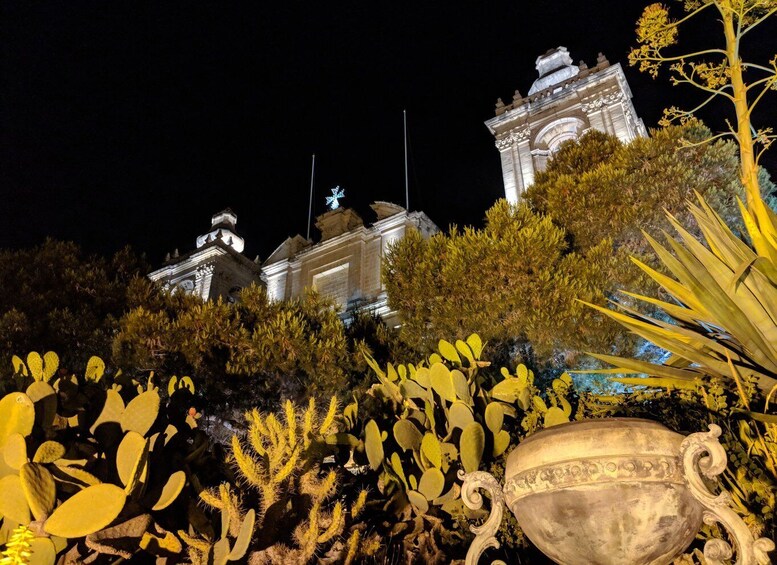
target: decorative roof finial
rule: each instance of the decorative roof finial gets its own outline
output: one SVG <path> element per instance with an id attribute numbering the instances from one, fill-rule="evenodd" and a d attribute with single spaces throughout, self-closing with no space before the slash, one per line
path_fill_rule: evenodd
<path id="1" fill-rule="evenodd" d="M 344 198 L 344 189 L 337 186 L 331 190 L 332 196 L 326 197 L 326 204 L 332 211 L 340 207 L 339 199 Z"/>

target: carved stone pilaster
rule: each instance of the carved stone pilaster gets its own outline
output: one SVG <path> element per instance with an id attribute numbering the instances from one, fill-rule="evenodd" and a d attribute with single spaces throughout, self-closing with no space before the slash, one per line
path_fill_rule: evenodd
<path id="1" fill-rule="evenodd" d="M 199 265 L 196 269 L 195 274 L 195 289 L 197 293 L 205 299 L 209 296 L 210 288 L 215 268 L 215 266 L 212 262 Z"/>

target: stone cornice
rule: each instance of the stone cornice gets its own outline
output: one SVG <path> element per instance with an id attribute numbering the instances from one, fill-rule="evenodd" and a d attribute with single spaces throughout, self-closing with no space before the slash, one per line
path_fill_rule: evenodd
<path id="1" fill-rule="evenodd" d="M 493 135 L 497 135 L 501 132 L 511 128 L 511 122 L 524 121 L 532 114 L 541 112 L 545 107 L 554 103 L 558 98 L 566 95 L 570 88 L 581 90 L 593 87 L 602 82 L 610 80 L 615 80 L 619 86 L 625 93 L 627 97 L 631 96 L 630 90 L 623 87 L 625 80 L 621 64 L 607 65 L 600 69 L 599 66 L 589 69 L 590 72 L 582 72 L 574 78 L 516 101 L 512 104 L 505 105 L 503 112 L 485 122 L 486 126 Z"/>

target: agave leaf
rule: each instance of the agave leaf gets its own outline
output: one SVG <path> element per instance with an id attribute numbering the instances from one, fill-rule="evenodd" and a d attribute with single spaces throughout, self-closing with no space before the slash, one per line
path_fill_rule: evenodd
<path id="1" fill-rule="evenodd" d="M 704 309 L 702 305 L 688 289 L 675 280 L 657 271 L 633 257 L 629 259 L 635 264 L 671 295 L 681 303 L 693 310 L 703 322 L 713 323 L 710 314 Z"/>
<path id="2" fill-rule="evenodd" d="M 645 377 L 641 378 L 618 378 L 612 379 L 612 381 L 631 386 L 642 386 L 650 388 L 660 388 L 669 389 L 673 388 L 677 389 L 694 390 L 697 388 L 696 384 L 674 378 L 658 377 Z"/>
<path id="3" fill-rule="evenodd" d="M 777 291 L 772 287 L 763 289 L 760 299 L 753 294 L 748 286 L 736 284 L 740 277 L 734 270 L 743 267 L 735 265 L 729 266 L 725 264 L 682 227 L 676 219 L 669 214 L 670 221 L 685 242 L 685 249 L 674 243 L 675 250 L 681 249 L 683 254 L 690 253 L 695 256 L 696 262 L 689 260 L 687 266 L 703 284 L 705 279 L 714 286 L 710 287 L 717 293 L 718 289 L 729 298 L 732 311 L 741 311 L 747 324 L 747 329 L 753 328 L 762 342 L 768 347 L 773 361 L 777 358 L 777 351 L 770 345 L 777 342 L 777 326 L 764 305 L 769 304 L 777 304 Z"/>
<path id="4" fill-rule="evenodd" d="M 759 318 L 759 314 L 751 307 L 746 313 L 740 309 L 739 304 L 726 294 L 719 284 L 715 274 L 709 271 L 706 266 L 693 256 L 689 250 L 671 239 L 670 244 L 680 260 L 687 266 L 686 275 L 692 291 L 704 300 L 715 320 L 714 325 L 724 328 L 742 344 L 755 360 L 772 372 L 777 372 L 777 352 L 752 323 L 750 318 Z M 727 281 L 733 275 L 727 269 L 728 274 Z M 723 277 L 723 271 L 719 271 L 717 276 Z"/>
<path id="5" fill-rule="evenodd" d="M 756 412 L 735 408 L 731 410 L 733 412 L 748 416 L 754 420 L 769 424 L 777 424 L 777 415 L 773 414 L 768 414 Z"/>
<path id="6" fill-rule="evenodd" d="M 637 359 L 633 359 L 601 354 L 588 353 L 593 357 L 612 365 L 623 368 L 625 373 L 638 373 L 657 376 L 666 377 L 688 382 L 693 382 L 700 376 L 698 372 L 676 368 L 663 365 L 659 365 Z"/>
<path id="7" fill-rule="evenodd" d="M 659 308 L 674 318 L 690 324 L 697 324 L 701 316 L 697 316 L 694 310 L 681 306 L 643 295 L 621 290 L 620 293 L 640 301 L 650 304 Z"/>

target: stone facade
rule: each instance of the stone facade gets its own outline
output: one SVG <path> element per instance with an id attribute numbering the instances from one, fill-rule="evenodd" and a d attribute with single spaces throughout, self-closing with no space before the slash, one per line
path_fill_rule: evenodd
<path id="1" fill-rule="evenodd" d="M 262 284 L 260 266 L 243 255 L 244 241 L 237 233 L 235 229 L 237 217 L 231 210 L 227 209 L 212 216 L 210 231 L 197 237 L 195 250 L 179 256 L 177 252 L 167 258 L 165 264 L 148 275 L 151 280 L 159 282 L 172 291 L 180 291 L 195 294 L 206 300 L 215 299 L 221 297 L 230 301 L 235 299 L 239 290 L 253 283 Z"/>
<path id="2" fill-rule="evenodd" d="M 347 208 L 337 208 L 317 217 L 316 225 L 322 234 L 322 240 L 315 244 L 299 236 L 289 238 L 276 249 L 261 267 L 267 286 L 268 296 L 273 300 L 286 300 L 301 296 L 306 289 L 312 288 L 334 300 L 346 319 L 353 310 L 368 310 L 380 315 L 391 327 L 399 322 L 397 314 L 388 308 L 386 293 L 381 282 L 381 266 L 388 247 L 411 229 L 418 230 L 426 237 L 438 231 L 437 226 L 422 212 L 408 212 L 400 206 L 385 202 L 375 202 L 371 206 L 377 215 L 377 220 L 368 227 L 354 210 Z"/>
<path id="3" fill-rule="evenodd" d="M 485 123 L 496 139 L 496 146 L 500 153 L 506 199 L 512 203 L 517 202 L 520 196 L 534 181 L 535 171 L 543 171 L 548 160 L 564 141 L 577 138 L 591 128 L 614 135 L 625 143 L 646 134 L 644 124 L 637 115 L 631 101 L 632 95 L 620 64 L 611 64 L 601 53 L 594 67 L 589 68 L 584 62 L 574 65 L 566 47 L 558 47 L 537 58 L 536 67 L 539 74 L 525 98 L 516 90 L 512 103 L 505 105 L 500 98 L 496 105 L 496 116 Z"/>

